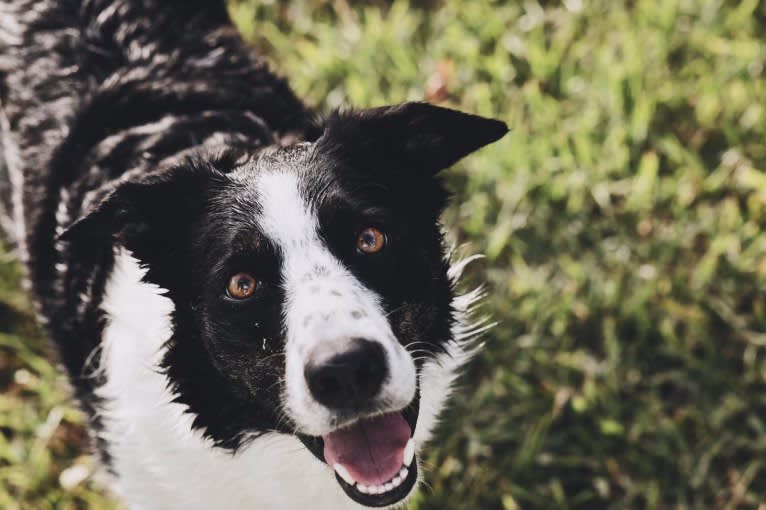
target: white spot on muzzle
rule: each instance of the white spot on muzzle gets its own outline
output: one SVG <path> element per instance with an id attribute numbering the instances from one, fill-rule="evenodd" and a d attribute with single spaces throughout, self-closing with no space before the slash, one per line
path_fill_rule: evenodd
<path id="1" fill-rule="evenodd" d="M 339 425 L 333 411 L 320 404 L 312 397 L 304 377 L 304 368 L 311 352 L 321 344 L 323 349 L 341 353 L 351 347 L 353 338 L 362 338 L 382 344 L 386 355 L 389 373 L 376 400 L 376 407 L 382 412 L 399 410 L 407 406 L 415 396 L 416 374 L 414 362 L 409 354 L 399 343 L 391 330 L 377 295 L 361 283 L 329 250 L 319 237 L 316 216 L 299 192 L 299 177 L 295 173 L 283 171 L 260 173 L 257 184 L 262 213 L 260 227 L 281 249 L 283 256 L 282 276 L 286 297 L 283 317 L 287 334 L 285 399 L 287 411 L 303 433 L 317 435 L 328 433 Z"/>

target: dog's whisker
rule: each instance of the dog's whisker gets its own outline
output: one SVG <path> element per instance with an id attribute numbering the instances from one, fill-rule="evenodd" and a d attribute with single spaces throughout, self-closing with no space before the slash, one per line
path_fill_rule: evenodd
<path id="1" fill-rule="evenodd" d="M 402 305 L 400 306 L 395 308 L 391 310 L 384 314 L 385 317 L 388 318 L 392 316 L 393 314 L 397 313 L 402 310 L 406 308 L 406 305 Z"/>

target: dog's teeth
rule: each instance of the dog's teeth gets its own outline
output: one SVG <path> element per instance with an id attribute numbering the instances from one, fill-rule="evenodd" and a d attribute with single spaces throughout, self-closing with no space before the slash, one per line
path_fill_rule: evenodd
<path id="1" fill-rule="evenodd" d="M 398 475 L 394 477 L 391 482 L 393 485 L 393 487 L 397 487 L 401 484 L 403 480 L 401 476 L 399 475 Z"/>
<path id="2" fill-rule="evenodd" d="M 360 484 L 356 484 L 358 485 L 356 487 L 358 491 L 362 493 L 367 494 L 369 493 L 369 490 L 368 486 Z"/>
<path id="3" fill-rule="evenodd" d="M 348 484 L 353 486 L 356 482 L 346 468 L 340 464 L 335 463 L 334 468 L 335 471 L 341 479 L 342 479 Z"/>
<path id="4" fill-rule="evenodd" d="M 399 475 L 401 477 L 403 481 L 404 480 L 407 478 L 408 473 L 408 469 L 405 467 L 404 467 L 400 470 Z"/>
<path id="5" fill-rule="evenodd" d="M 413 438 L 410 438 L 404 450 L 404 460 L 403 464 L 409 467 L 412 463 L 415 453 L 415 443 Z"/>
<path id="6" fill-rule="evenodd" d="M 389 482 L 384 485 L 384 487 L 386 492 L 391 491 L 394 487 L 392 483 L 390 482 Z"/>

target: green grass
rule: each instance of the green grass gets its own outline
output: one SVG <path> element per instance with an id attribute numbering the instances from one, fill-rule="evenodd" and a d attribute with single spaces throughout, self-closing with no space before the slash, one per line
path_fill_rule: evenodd
<path id="1" fill-rule="evenodd" d="M 444 218 L 454 240 L 488 256 L 468 274 L 469 283 L 489 283 L 484 311 L 500 322 L 487 338 L 487 349 L 468 370 L 427 461 L 429 486 L 415 505 L 420 509 L 729 509 L 766 508 L 766 402 L 766 80 L 766 7 L 759 2 L 718 0 L 515 2 L 450 0 L 346 2 L 238 0 L 230 8 L 244 35 L 269 56 L 302 97 L 324 110 L 347 104 L 366 106 L 423 98 L 508 121 L 511 134 L 447 172 L 456 201 Z M 18 267 L 3 263 L 0 274 L 0 508 L 109 508 L 88 482 L 63 490 L 58 472 L 74 464 L 93 465 L 82 453 L 81 417 L 68 406 L 61 377 L 45 361 L 43 344 L 33 327 L 29 305 L 17 289 Z"/>

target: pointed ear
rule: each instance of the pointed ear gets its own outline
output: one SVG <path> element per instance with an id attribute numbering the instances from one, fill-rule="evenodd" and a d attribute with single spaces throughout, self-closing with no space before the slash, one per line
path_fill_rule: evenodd
<path id="1" fill-rule="evenodd" d="M 325 132 L 318 142 L 318 147 L 354 159 L 364 158 L 368 160 L 377 157 L 415 167 L 432 174 L 448 167 L 472 152 L 499 139 L 509 131 L 504 122 L 420 102 L 412 102 L 398 105 L 356 111 L 337 113 L 327 121 Z"/>
<path id="2" fill-rule="evenodd" d="M 132 251 L 142 260 L 147 260 L 152 254 L 147 251 L 166 249 L 171 240 L 203 210 L 206 196 L 214 182 L 225 178 L 219 172 L 201 162 L 190 161 L 183 165 L 140 176 L 120 183 L 96 206 L 84 214 L 64 231 L 59 238 L 66 241 L 94 241 L 115 238 Z"/>

